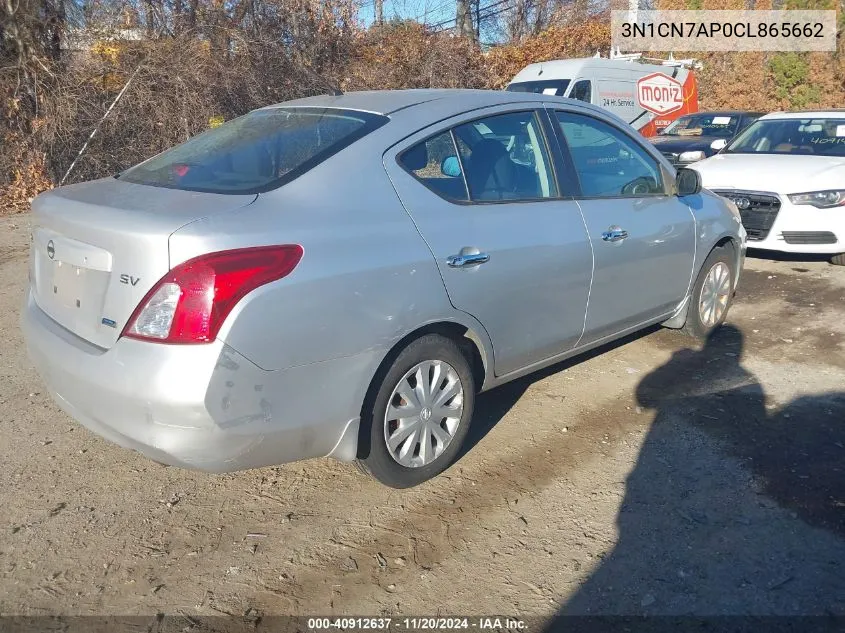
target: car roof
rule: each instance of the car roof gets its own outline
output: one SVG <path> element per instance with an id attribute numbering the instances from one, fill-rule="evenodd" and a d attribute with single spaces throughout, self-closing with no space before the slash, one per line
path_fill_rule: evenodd
<path id="1" fill-rule="evenodd" d="M 541 104 L 551 107 L 566 106 L 588 112 L 593 116 L 625 126 L 625 122 L 615 114 L 595 105 L 572 99 L 544 94 L 499 90 L 449 89 L 409 89 L 403 90 L 368 91 L 352 92 L 335 95 L 319 95 L 276 104 L 262 109 L 286 107 L 307 107 L 330 108 L 364 111 L 387 116 L 399 126 L 385 126 L 393 129 L 392 134 L 406 134 L 410 128 L 420 129 L 441 120 L 494 106 L 528 104 L 533 108 Z"/>
<path id="2" fill-rule="evenodd" d="M 446 89 L 408 89 L 402 90 L 358 91 L 334 95 L 320 95 L 293 100 L 273 105 L 263 109 L 283 107 L 307 107 L 334 108 L 364 111 L 385 115 L 389 115 L 401 110 L 438 102 L 438 106 L 454 104 L 456 111 L 481 107 L 523 102 L 537 102 L 544 95 L 494 90 Z"/>
<path id="3" fill-rule="evenodd" d="M 845 110 L 814 110 L 812 111 L 786 112 L 775 112 L 765 115 L 762 119 L 770 120 L 773 119 L 795 119 L 818 118 L 845 118 Z"/>

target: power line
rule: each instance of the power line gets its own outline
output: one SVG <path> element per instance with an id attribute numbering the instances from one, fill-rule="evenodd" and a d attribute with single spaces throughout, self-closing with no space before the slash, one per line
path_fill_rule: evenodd
<path id="1" fill-rule="evenodd" d="M 512 0 L 498 0 L 479 9 L 479 13 L 483 12 L 509 2 Z M 436 29 L 442 27 L 451 23 L 456 22 L 457 18 L 452 18 L 433 25 L 429 28 Z M 507 10 L 511 7 L 506 7 L 498 11 L 480 16 L 481 20 L 500 14 Z"/>
<path id="2" fill-rule="evenodd" d="M 413 17 L 405 18 L 409 20 L 419 21 L 428 17 L 428 15 L 439 12 L 446 8 L 446 7 L 454 3 L 452 0 L 446 0 L 436 5 L 432 8 L 427 9 L 421 14 Z"/>
<path id="3" fill-rule="evenodd" d="M 511 0 L 499 0 L 483 8 L 482 11 L 487 11 L 487 12 L 480 15 L 478 21 L 481 22 L 490 18 L 495 17 L 511 10 L 512 6 L 506 6 L 494 11 L 488 11 L 487 10 L 510 1 Z M 435 29 L 443 26 L 442 30 L 449 31 L 455 29 L 457 26 L 457 17 L 440 23 L 429 28 Z"/>

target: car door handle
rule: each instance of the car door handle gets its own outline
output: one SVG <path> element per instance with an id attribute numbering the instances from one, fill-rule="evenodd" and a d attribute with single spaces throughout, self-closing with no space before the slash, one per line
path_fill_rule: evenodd
<path id="1" fill-rule="evenodd" d="M 625 230 L 617 226 L 612 226 L 606 231 L 602 233 L 602 240 L 609 242 L 618 242 L 623 240 L 628 237 L 628 232 Z"/>
<path id="2" fill-rule="evenodd" d="M 480 252 L 476 253 L 462 253 L 463 254 L 449 256 L 447 259 L 447 263 L 449 267 L 458 268 L 482 264 L 487 262 L 490 258 L 489 254 Z"/>

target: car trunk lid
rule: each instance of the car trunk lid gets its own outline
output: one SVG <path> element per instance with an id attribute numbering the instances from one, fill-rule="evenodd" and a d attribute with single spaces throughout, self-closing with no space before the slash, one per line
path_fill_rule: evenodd
<path id="1" fill-rule="evenodd" d="M 109 348 L 115 343 L 135 308 L 151 288 L 170 268 L 168 243 L 170 235 L 181 227 L 210 215 L 243 207 L 254 201 L 257 195 L 231 195 L 203 193 L 129 183 L 115 178 L 108 178 L 60 188 L 40 195 L 33 203 L 33 240 L 30 262 L 31 287 L 36 303 L 49 316 L 69 331 L 101 348 Z"/>

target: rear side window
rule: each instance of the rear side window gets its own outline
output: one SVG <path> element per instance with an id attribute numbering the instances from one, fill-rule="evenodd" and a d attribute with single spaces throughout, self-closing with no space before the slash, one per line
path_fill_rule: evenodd
<path id="1" fill-rule="evenodd" d="M 327 108 L 274 108 L 253 112 L 203 133 L 124 172 L 118 178 L 134 183 L 193 191 L 227 194 L 244 194 L 268 191 L 289 182 L 388 121 L 387 117 L 366 112 Z"/>
<path id="2" fill-rule="evenodd" d="M 543 135 L 534 111 L 501 114 L 481 119 L 456 127 L 454 133 L 460 147 L 468 187 L 472 201 L 521 200 L 530 200 L 555 197 L 557 194 Z"/>
<path id="3" fill-rule="evenodd" d="M 536 200 L 557 197 L 557 191 L 543 134 L 534 110 L 507 113 L 474 120 L 434 136 L 411 147 L 399 156 L 398 162 L 428 188 L 442 197 L 456 201 L 482 202 Z"/>
<path id="4" fill-rule="evenodd" d="M 467 190 L 463 176 L 461 162 L 457 157 L 451 133 L 447 131 L 417 144 L 403 153 L 399 160 L 400 164 L 428 188 L 444 198 L 462 201 L 468 200 Z"/>

